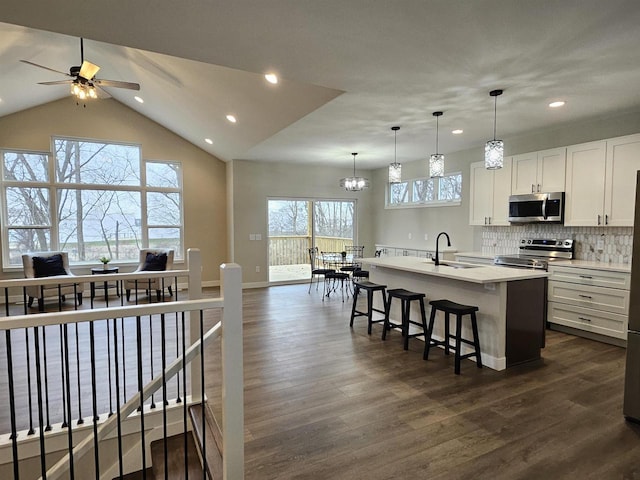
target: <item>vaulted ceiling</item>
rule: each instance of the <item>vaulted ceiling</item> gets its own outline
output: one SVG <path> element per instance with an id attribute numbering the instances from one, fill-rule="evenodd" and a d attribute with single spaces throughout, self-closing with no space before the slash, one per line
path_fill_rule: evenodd
<path id="1" fill-rule="evenodd" d="M 80 63 L 79 37 L 85 37 L 84 57 L 102 67 L 97 77 L 141 83 L 141 92 L 108 88 L 109 93 L 117 100 L 142 113 L 223 160 L 242 159 L 350 166 L 352 152 L 359 152 L 358 166 L 375 169 L 390 162 L 393 156 L 393 125 L 398 125 L 398 161 L 419 160 L 435 152 L 435 110 L 445 111 L 439 121 L 441 154 L 479 146 L 493 135 L 494 102 L 487 92 L 500 87 L 505 92 L 498 100 L 498 137 L 507 137 L 623 112 L 640 110 L 640 3 L 636 0 L 395 0 L 233 0 L 145 1 L 7 0 L 0 12 L 0 116 L 64 97 L 69 94 L 66 86 L 42 86 L 36 82 L 59 80 L 61 75 L 18 62 L 21 58 L 62 71 Z M 262 74 L 275 71 L 281 79 L 278 85 L 267 84 Z M 548 102 L 559 99 L 567 101 L 561 109 L 549 109 Z M 232 125 L 224 117 L 231 112 L 239 121 Z M 460 136 L 450 133 L 455 127 L 465 130 Z M 144 105 L 133 100 L 136 93 L 144 99 Z"/>

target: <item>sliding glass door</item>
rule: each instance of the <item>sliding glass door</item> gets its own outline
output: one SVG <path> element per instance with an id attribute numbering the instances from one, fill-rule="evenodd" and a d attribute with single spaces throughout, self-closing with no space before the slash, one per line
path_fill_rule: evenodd
<path id="1" fill-rule="evenodd" d="M 345 246 L 353 245 L 355 237 L 355 201 L 292 199 L 268 199 L 269 253 L 269 282 L 287 282 L 306 281 L 310 278 L 311 272 L 308 249 L 315 246 L 321 251 L 343 251 Z"/>

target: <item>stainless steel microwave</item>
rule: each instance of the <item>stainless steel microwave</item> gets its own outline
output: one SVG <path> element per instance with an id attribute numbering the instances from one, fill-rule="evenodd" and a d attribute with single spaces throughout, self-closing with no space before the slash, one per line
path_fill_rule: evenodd
<path id="1" fill-rule="evenodd" d="M 508 220 L 512 223 L 563 223 L 564 219 L 564 192 L 553 192 L 551 193 L 539 193 L 519 195 L 511 195 L 509 198 L 509 215 Z"/>

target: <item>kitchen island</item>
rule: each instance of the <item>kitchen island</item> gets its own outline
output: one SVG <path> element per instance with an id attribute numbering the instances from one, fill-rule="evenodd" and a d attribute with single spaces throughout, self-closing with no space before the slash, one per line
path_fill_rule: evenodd
<path id="1" fill-rule="evenodd" d="M 443 260 L 437 267 L 432 260 L 415 257 L 389 257 L 367 258 L 362 260 L 363 268 L 369 270 L 371 282 L 387 285 L 387 289 L 400 288 L 425 293 L 427 302 L 433 300 L 446 299 L 463 304 L 477 306 L 479 310 L 477 317 L 483 365 L 499 371 L 514 365 L 539 359 L 541 350 L 544 346 L 548 273 L 544 271 L 468 264 Z M 444 335 L 443 320 L 436 320 L 433 335 L 437 339 L 442 339 Z M 463 319 L 463 337 L 470 338 L 468 319 Z M 400 316 L 399 309 L 392 309 L 391 318 L 398 322 Z M 412 318 L 419 318 L 419 310 L 411 311 Z M 452 318 L 452 331 L 456 321 Z"/>

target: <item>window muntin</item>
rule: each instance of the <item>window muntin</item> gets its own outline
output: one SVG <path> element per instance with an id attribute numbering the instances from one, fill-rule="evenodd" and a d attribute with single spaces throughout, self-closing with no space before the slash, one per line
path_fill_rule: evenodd
<path id="1" fill-rule="evenodd" d="M 400 207 L 459 204 L 461 200 L 462 182 L 462 173 L 452 173 L 442 177 L 432 178 L 420 178 L 408 180 L 400 183 L 389 184 L 387 207 L 401 208 Z"/>
<path id="2" fill-rule="evenodd" d="M 38 152 L 2 151 L 2 194 L 5 207 L 3 211 L 3 255 L 5 266 L 21 266 L 21 255 L 27 251 L 66 250 L 72 262 L 91 262 L 104 255 L 116 261 L 138 261 L 138 250 L 144 246 L 174 248 L 176 259 L 183 258 L 182 191 L 181 163 L 173 161 L 142 161 L 138 145 L 112 143 L 57 137 L 53 141 L 54 155 Z"/>

